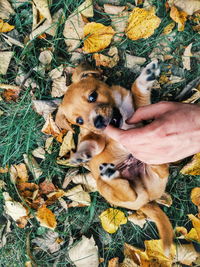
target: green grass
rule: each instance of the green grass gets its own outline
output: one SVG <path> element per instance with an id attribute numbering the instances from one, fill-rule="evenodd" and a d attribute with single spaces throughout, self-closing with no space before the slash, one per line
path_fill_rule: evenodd
<path id="1" fill-rule="evenodd" d="M 53 254 L 36 249 L 32 241 L 35 237 L 42 236 L 47 230 L 43 227 L 33 218 L 26 228 L 20 230 L 12 221 L 11 232 L 7 234 L 7 241 L 5 246 L 0 249 L 0 266 L 23 266 L 26 261 L 30 260 L 27 245 L 27 239 L 30 239 L 30 250 L 33 257 L 38 266 L 72 266 L 66 257 L 71 235 L 74 241 L 80 239 L 83 234 L 89 238 L 92 234 L 99 249 L 99 256 L 105 259 L 99 266 L 106 267 L 109 259 L 118 256 L 123 259 L 123 246 L 125 242 L 140 247 L 144 247 L 144 240 L 159 238 L 154 223 L 148 222 L 143 229 L 129 222 L 121 227 L 115 234 L 108 234 L 102 228 L 98 217 L 100 213 L 110 206 L 97 192 L 91 194 L 92 202 L 89 207 L 77 208 L 71 208 L 67 213 L 57 201 L 51 208 L 57 215 L 58 225 L 56 229 L 64 243 L 59 251 Z M 23 163 L 23 153 L 29 154 L 35 147 L 44 146 L 45 138 L 41 131 L 45 120 L 32 109 L 31 96 L 32 92 L 37 99 L 50 99 L 51 83 L 49 78 L 34 70 L 39 64 L 38 58 L 42 48 L 49 47 L 54 48 L 51 70 L 61 64 L 72 65 L 69 61 L 70 55 L 67 50 L 62 33 L 65 24 L 59 24 L 56 37 L 48 37 L 47 40 L 34 39 L 23 48 L 13 46 L 14 55 L 6 75 L 0 76 L 0 83 L 6 83 L 13 84 L 19 67 L 26 73 L 30 71 L 30 77 L 37 83 L 38 88 L 31 92 L 31 88 L 23 88 L 17 102 L 10 102 L 0 101 L 0 108 L 4 113 L 0 118 L 0 166 Z M 160 41 L 167 38 L 161 35 L 164 28 L 171 20 L 164 7 L 165 1 L 151 0 L 152 4 L 156 6 L 158 14 L 162 21 L 155 34 L 147 39 L 132 41 L 126 38 L 116 45 L 119 49 L 122 58 L 119 64 L 111 70 L 103 68 L 108 77 L 109 85 L 114 81 L 129 89 L 136 76 L 130 70 L 124 67 L 123 55 L 127 52 L 137 56 L 144 57 L 150 62 L 149 55 L 154 47 L 159 46 Z M 173 199 L 173 205 L 168 208 L 164 206 L 163 210 L 168 214 L 173 226 L 184 226 L 190 229 L 191 225 L 186 214 L 197 214 L 197 209 L 190 200 L 190 193 L 193 187 L 199 186 L 199 176 L 186 176 L 179 174 L 180 166 L 173 166 L 170 170 L 170 177 L 167 189 Z M 168 66 L 182 68 L 182 54 L 186 46 L 193 42 L 193 52 L 198 51 L 200 46 L 200 35 L 192 30 L 192 22 L 187 21 L 184 32 L 177 32 L 177 26 L 174 30 L 175 35 L 173 41 L 168 41 L 174 59 L 162 62 L 162 71 L 163 75 Z M 185 80 L 180 83 L 167 86 L 163 85 L 161 89 L 153 92 L 153 102 L 164 100 L 175 100 L 175 98 L 188 83 L 200 75 L 199 57 L 195 56 L 192 59 L 192 71 L 184 71 Z M 36 181 L 30 176 L 32 182 L 38 183 L 47 178 L 52 180 L 60 189 L 68 168 L 57 164 L 56 159 L 58 155 L 59 146 L 55 140 L 52 155 L 47 155 L 46 159 L 39 162 L 44 174 Z M 27 2 L 15 9 L 16 13 L 10 18 L 9 22 L 14 25 L 19 34 L 20 41 L 23 42 L 24 38 L 31 33 L 32 17 L 31 3 Z M 11 182 L 8 174 L 0 174 L 0 179 L 6 181 L 6 189 L 0 191 L 0 221 L 4 213 L 2 191 L 7 191 L 16 201 L 20 200 L 15 187 Z M 83 1 L 64 0 L 66 1 L 52 1 L 51 13 L 63 7 L 66 18 Z M 101 17 L 102 13 L 95 10 L 95 16 L 91 20 L 109 25 L 110 20 Z M 91 59 L 91 55 L 85 55 L 85 58 Z M 120 4 L 127 4 L 125 0 Z M 126 213 L 126 209 L 120 209 Z M 6 226 L 4 221 L 2 227 Z"/>

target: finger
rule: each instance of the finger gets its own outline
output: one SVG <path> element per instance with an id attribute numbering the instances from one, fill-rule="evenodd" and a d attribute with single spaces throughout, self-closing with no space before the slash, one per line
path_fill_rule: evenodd
<path id="1" fill-rule="evenodd" d="M 119 142 L 119 141 L 123 139 L 123 136 L 125 132 L 124 130 L 110 126 L 107 126 L 104 131 L 105 134 L 111 138 Z"/>
<path id="2" fill-rule="evenodd" d="M 175 105 L 174 103 L 170 102 L 158 102 L 160 103 L 153 104 L 146 106 L 138 108 L 131 118 L 127 120 L 127 124 L 136 123 L 146 120 L 151 120 L 159 117 L 163 114 L 170 110 L 174 109 Z"/>

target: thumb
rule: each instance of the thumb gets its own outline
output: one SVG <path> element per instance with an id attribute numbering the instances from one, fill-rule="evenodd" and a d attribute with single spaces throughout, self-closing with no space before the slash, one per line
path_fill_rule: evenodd
<path id="1" fill-rule="evenodd" d="M 122 139 L 123 141 L 123 137 L 125 133 L 125 131 L 121 129 L 110 126 L 107 126 L 104 131 L 105 134 L 116 141 L 121 142 Z"/>

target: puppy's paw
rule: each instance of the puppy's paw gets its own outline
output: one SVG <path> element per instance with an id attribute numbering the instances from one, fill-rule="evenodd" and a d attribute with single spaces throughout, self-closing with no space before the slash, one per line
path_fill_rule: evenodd
<path id="1" fill-rule="evenodd" d="M 90 161 L 92 157 L 89 151 L 81 151 L 74 153 L 70 160 L 71 163 L 73 164 L 77 164 L 86 163 Z"/>
<path id="2" fill-rule="evenodd" d="M 157 60 L 154 60 L 145 67 L 142 71 L 140 75 L 137 79 L 137 85 L 139 89 L 143 92 L 150 90 L 154 82 L 159 75 L 160 73 L 160 68 Z"/>
<path id="3" fill-rule="evenodd" d="M 101 178 L 105 180 L 111 180 L 115 178 L 119 177 L 119 170 L 118 172 L 115 168 L 115 165 L 111 163 L 103 163 L 99 165 L 100 174 Z"/>

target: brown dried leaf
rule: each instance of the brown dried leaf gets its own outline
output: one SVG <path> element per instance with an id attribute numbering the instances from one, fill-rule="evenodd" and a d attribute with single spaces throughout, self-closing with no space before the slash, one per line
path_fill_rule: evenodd
<path id="1" fill-rule="evenodd" d="M 160 18 L 155 15 L 155 8 L 152 8 L 148 10 L 141 8 L 134 8 L 129 17 L 128 21 L 128 25 L 126 29 L 126 35 L 132 40 L 137 40 L 143 38 L 145 39 L 149 37 L 154 34 L 155 29 L 159 27 L 161 21 Z"/>
<path id="2" fill-rule="evenodd" d="M 47 180 L 45 180 L 45 181 L 39 184 L 40 194 L 44 194 L 46 195 L 52 192 L 55 192 L 57 190 L 53 183 L 51 181 Z"/>
<path id="3" fill-rule="evenodd" d="M 13 55 L 13 52 L 9 51 L 1 51 L 0 54 L 0 63 L 1 61 L 0 68 L 0 74 L 5 75 L 7 72 L 7 70 L 9 66 L 11 59 Z"/>
<path id="4" fill-rule="evenodd" d="M 191 51 L 192 45 L 194 43 L 189 44 L 187 47 L 186 47 L 182 57 L 182 60 L 184 69 L 191 70 L 191 65 L 190 58 L 192 55 Z"/>
<path id="5" fill-rule="evenodd" d="M 1 0 L 0 3 L 0 18 L 3 19 L 9 19 L 10 15 L 15 13 L 10 3 L 6 0 Z"/>
<path id="6" fill-rule="evenodd" d="M 111 68 L 115 66 L 116 66 L 119 61 L 118 49 L 115 47 L 111 47 L 108 52 L 108 56 L 98 53 L 93 54 L 93 58 L 95 59 L 96 65 L 97 66 L 103 66 Z"/>
<path id="7" fill-rule="evenodd" d="M 52 211 L 45 206 L 47 205 L 42 205 L 38 210 L 36 214 L 36 217 L 37 219 L 40 223 L 40 225 L 51 229 L 55 229 L 57 224 L 55 215 L 54 215 Z"/>
<path id="8" fill-rule="evenodd" d="M 85 205 L 90 206 L 91 200 L 89 193 L 88 193 L 85 191 L 83 189 L 81 185 L 78 185 L 76 186 L 71 189 L 67 190 L 64 194 L 64 196 L 65 196 L 71 200 Z"/>
<path id="9" fill-rule="evenodd" d="M 48 116 L 56 110 L 61 101 L 57 99 L 55 100 L 34 100 L 32 101 L 33 105 L 33 108 L 38 114 L 43 116 L 46 121 L 48 117 Z"/>
<path id="10" fill-rule="evenodd" d="M 174 5 L 171 8 L 170 12 L 170 16 L 177 24 L 178 22 L 178 31 L 184 31 L 185 25 L 185 23 L 187 19 L 188 14 L 186 12 L 178 10 Z"/>
<path id="11" fill-rule="evenodd" d="M 9 172 L 10 173 L 10 177 L 12 182 L 15 183 L 27 182 L 28 180 L 28 174 L 26 166 L 24 163 L 21 163 L 17 165 L 11 165 Z"/>
<path id="12" fill-rule="evenodd" d="M 199 255 L 199 254 L 194 248 L 193 244 L 181 244 L 176 247 L 176 255 L 174 260 L 172 261 L 175 262 L 179 262 L 185 265 L 193 266 L 192 265 L 192 263 L 196 260 Z"/>
<path id="13" fill-rule="evenodd" d="M 135 212 L 132 214 L 128 216 L 128 221 L 132 222 L 132 223 L 141 227 L 142 229 L 147 220 L 147 218 L 144 213 L 138 211 L 136 212 Z"/>
<path id="14" fill-rule="evenodd" d="M 94 15 L 93 4 L 93 0 L 85 0 L 78 8 L 78 12 L 82 14 L 84 17 L 89 18 L 93 17 Z"/>
<path id="15" fill-rule="evenodd" d="M 48 0 L 33 0 L 34 4 L 35 4 L 37 9 L 39 10 L 40 14 L 50 22 L 52 22 L 52 20 L 48 5 Z"/>
<path id="16" fill-rule="evenodd" d="M 21 183 L 17 185 L 18 190 L 20 195 L 24 198 L 27 199 L 27 198 L 32 199 L 33 199 L 35 195 L 35 191 L 39 190 L 38 189 L 38 185 L 34 183 L 21 182 Z"/>
<path id="17" fill-rule="evenodd" d="M 59 189 L 59 190 L 48 194 L 47 197 L 48 198 L 45 202 L 46 205 L 51 205 L 53 204 L 58 200 L 65 195 L 65 192 L 63 190 Z"/>
<path id="18" fill-rule="evenodd" d="M 9 170 L 8 164 L 7 166 L 3 168 L 4 167 L 0 167 L 0 174 L 3 174 L 8 172 Z"/>
<path id="19" fill-rule="evenodd" d="M 25 164 L 26 164 L 29 170 L 33 175 L 36 178 L 34 179 L 38 179 L 41 176 L 43 172 L 41 168 L 39 166 L 35 159 L 31 155 L 23 154 Z"/>
<path id="20" fill-rule="evenodd" d="M 74 149 L 75 149 L 75 144 L 73 136 L 73 133 L 70 131 L 68 131 L 66 135 L 63 139 L 63 140 L 62 144 L 60 148 L 59 155 L 61 157 L 65 156 L 67 153 Z"/>
<path id="21" fill-rule="evenodd" d="M 84 38 L 85 36 L 84 43 L 84 48 L 83 48 L 85 52 L 91 53 L 100 51 L 107 47 L 110 43 L 112 38 L 115 33 L 115 31 L 109 26 L 104 26 L 104 25 L 100 23 L 90 22 L 92 23 L 87 23 L 84 27 Z"/>
<path id="22" fill-rule="evenodd" d="M 198 153 L 194 155 L 191 161 L 182 168 L 180 172 L 183 174 L 190 175 L 200 175 L 200 153 Z"/>
<path id="23" fill-rule="evenodd" d="M 76 184 L 80 184 L 83 185 L 83 186 L 87 193 L 88 192 L 93 192 L 98 191 L 97 188 L 97 186 L 96 181 L 91 173 L 87 173 L 89 174 L 80 174 L 76 175 L 73 177 L 72 178 L 72 182 Z"/>
<path id="24" fill-rule="evenodd" d="M 52 135 L 55 139 L 56 138 L 61 134 L 61 132 L 55 123 L 53 119 L 51 114 L 48 114 L 46 121 L 41 131 L 42 132 L 48 135 Z"/>
<path id="25" fill-rule="evenodd" d="M 198 0 L 183 0 L 185 1 L 181 0 L 169 0 L 169 4 L 171 5 L 175 4 L 174 5 L 184 11 L 189 15 L 191 15 L 195 12 L 199 10 L 200 10 L 200 1 Z"/>
<path id="26" fill-rule="evenodd" d="M 138 66 L 142 65 L 146 62 L 146 58 L 142 57 L 139 57 L 131 55 L 127 53 L 125 55 L 125 66 L 128 68 L 132 69 L 133 68 L 137 66 L 135 65 L 140 65 Z"/>
<path id="27" fill-rule="evenodd" d="M 48 50 L 45 50 L 41 52 L 39 56 L 39 61 L 44 65 L 49 65 L 51 63 L 53 56 L 52 52 Z"/>
<path id="28" fill-rule="evenodd" d="M 45 153 L 46 153 L 43 147 L 39 147 L 37 148 L 32 151 L 32 155 L 37 158 L 44 159 L 45 159 Z"/>
<path id="29" fill-rule="evenodd" d="M 117 257 L 115 258 L 110 259 L 108 263 L 108 267 L 120 267 L 119 262 L 119 258 Z"/>
<path id="30" fill-rule="evenodd" d="M 51 96 L 54 97 L 59 97 L 63 96 L 66 92 L 68 88 L 68 86 L 66 86 L 66 77 L 64 76 L 62 76 L 53 80 L 52 87 Z"/>

